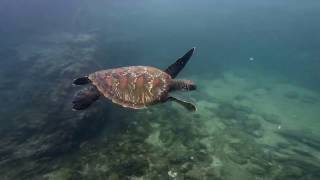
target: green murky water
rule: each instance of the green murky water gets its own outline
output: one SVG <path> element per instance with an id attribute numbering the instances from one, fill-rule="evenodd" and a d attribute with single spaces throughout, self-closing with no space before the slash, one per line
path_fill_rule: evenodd
<path id="1" fill-rule="evenodd" d="M 0 2 L 0 100 L 0 179 L 7 180 L 79 180 L 240 180 L 290 180 L 294 179 L 313 180 L 320 179 L 320 117 L 319 57 L 320 27 L 317 22 L 320 15 L 320 3 L 312 0 L 302 1 L 236 1 L 232 0 L 168 1 L 164 0 L 140 1 L 129 0 L 119 1 L 36 1 L 20 2 L 7 0 Z M 164 69 L 193 46 L 197 48 L 191 60 L 177 78 L 194 80 L 198 87 L 196 91 L 178 93 L 182 97 L 195 103 L 198 111 L 191 113 L 175 103 L 158 104 L 142 111 L 123 108 L 102 98 L 85 111 L 71 111 L 73 94 L 81 88 L 72 86 L 73 79 L 98 70 L 130 65 L 148 65 Z"/>

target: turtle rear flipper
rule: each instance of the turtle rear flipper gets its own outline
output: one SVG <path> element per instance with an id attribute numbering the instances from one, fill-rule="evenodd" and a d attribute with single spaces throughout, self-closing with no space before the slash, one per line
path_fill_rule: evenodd
<path id="1" fill-rule="evenodd" d="M 170 91 L 182 90 L 185 91 L 192 91 L 197 89 L 197 86 L 190 80 L 172 80 L 172 82 L 170 86 Z"/>
<path id="2" fill-rule="evenodd" d="M 176 102 L 184 107 L 189 111 L 193 112 L 197 110 L 196 106 L 192 103 L 185 100 L 183 100 L 179 98 L 171 96 L 168 98 L 168 100 Z"/>
<path id="3" fill-rule="evenodd" d="M 88 77 L 89 76 L 83 76 L 85 77 L 81 77 L 74 80 L 73 83 L 75 85 L 84 85 L 92 82 L 90 80 Z"/>
<path id="4" fill-rule="evenodd" d="M 165 71 L 168 75 L 169 74 L 172 78 L 175 78 L 178 74 L 184 67 L 187 63 L 193 54 L 193 53 L 195 49 L 195 46 L 194 48 L 190 49 L 186 54 L 181 57 L 173 64 L 168 67 Z"/>
<path id="5" fill-rule="evenodd" d="M 94 102 L 99 98 L 100 94 L 96 87 L 92 85 L 89 86 L 77 92 L 74 97 L 72 102 L 73 104 L 73 109 L 76 110 L 82 110 L 87 108 Z"/>

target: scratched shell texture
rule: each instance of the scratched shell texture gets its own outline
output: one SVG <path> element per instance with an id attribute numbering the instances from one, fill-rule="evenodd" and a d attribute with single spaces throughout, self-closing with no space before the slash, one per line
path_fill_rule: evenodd
<path id="1" fill-rule="evenodd" d="M 131 67 L 125 67 L 107 70 L 98 71 L 90 75 L 89 78 L 98 89 L 105 97 L 110 98 L 113 102 L 121 105 L 125 107 L 129 107 L 137 109 L 144 108 L 149 105 L 155 104 L 163 99 L 167 96 L 169 88 L 171 77 L 167 74 L 160 70 L 156 68 L 144 66 L 133 66 Z"/>

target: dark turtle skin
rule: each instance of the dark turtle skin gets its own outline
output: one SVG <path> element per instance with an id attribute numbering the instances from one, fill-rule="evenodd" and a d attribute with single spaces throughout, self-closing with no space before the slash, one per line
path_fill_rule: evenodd
<path id="1" fill-rule="evenodd" d="M 152 105 L 170 100 L 178 102 L 190 110 L 195 110 L 195 106 L 190 103 L 170 96 L 169 93 L 176 90 L 194 90 L 197 88 L 191 80 L 177 80 L 173 79 L 182 69 L 190 58 L 194 50 L 194 47 L 186 54 L 164 71 L 154 67 L 146 66 L 133 66 L 110 69 L 98 71 L 81 78 L 76 79 L 73 83 L 77 85 L 90 84 L 89 88 L 80 91 L 76 94 L 73 102 L 74 106 L 73 108 L 77 110 L 85 109 L 101 95 L 113 101 L 112 102 L 128 108 L 139 109 L 145 108 Z"/>

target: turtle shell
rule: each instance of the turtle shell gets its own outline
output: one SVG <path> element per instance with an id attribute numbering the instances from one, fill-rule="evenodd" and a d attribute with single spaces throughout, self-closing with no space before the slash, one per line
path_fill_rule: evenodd
<path id="1" fill-rule="evenodd" d="M 171 80 L 171 76 L 157 68 L 145 66 L 131 66 L 129 67 L 124 67 L 113 69 L 98 71 L 88 76 L 92 82 L 103 95 L 107 98 L 111 99 L 115 103 L 122 105 L 122 106 L 137 109 L 145 108 L 147 106 L 163 101 L 167 97 L 169 89 L 169 85 Z"/>

